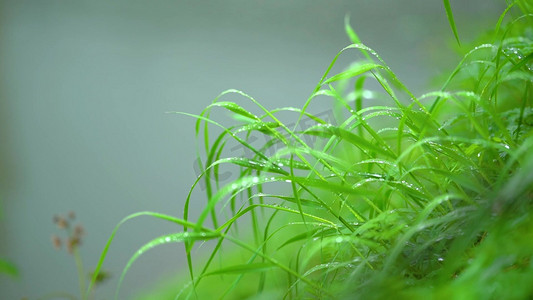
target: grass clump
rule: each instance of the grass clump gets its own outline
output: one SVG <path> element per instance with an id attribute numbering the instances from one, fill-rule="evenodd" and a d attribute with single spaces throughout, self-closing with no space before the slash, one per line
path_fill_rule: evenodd
<path id="1" fill-rule="evenodd" d="M 346 31 L 353 43 L 339 52 L 302 108 L 286 107 L 269 110 L 249 95 L 237 90 L 226 90 L 198 115 L 180 113 L 196 118 L 196 134 L 203 137 L 203 152 L 197 160 L 202 171 L 185 202 L 182 219 L 146 211 L 132 215 L 122 221 L 145 215 L 176 223 L 183 230 L 156 238 L 137 251 L 124 270 L 123 276 L 134 261 L 148 249 L 167 243 L 183 243 L 186 249 L 190 282 L 174 298 L 179 299 L 244 298 L 249 297 L 299 299 L 305 298 L 410 299 L 414 298 L 521 299 L 533 296 L 532 232 L 533 171 L 533 111 L 532 106 L 533 56 L 533 5 L 519 0 L 509 5 L 487 39 L 467 53 L 439 90 L 417 97 L 410 92 L 376 52 L 362 44 L 346 21 Z M 192 192 L 203 181 L 208 201 L 203 210 L 193 218 L 189 209 Z M 360 59 L 338 74 L 329 74 L 338 56 L 360 54 Z M 313 104 L 323 98 L 333 99 L 334 109 L 326 116 L 312 112 Z M 236 119 L 228 127 L 215 119 L 215 110 L 229 111 Z M 199 244 L 207 241 L 211 251 L 206 259 L 196 260 L 192 254 Z M 459 40 L 448 1 L 443 1 L 455 37 Z M 238 173 L 237 178 L 226 185 L 222 180 L 228 169 Z M 115 230 L 102 255 L 98 268 L 102 265 Z M 248 155 L 234 155 L 236 146 L 247 151 Z M 264 137 L 265 142 L 257 145 L 257 137 Z M 256 108 L 244 108 L 246 101 Z M 289 125 L 287 116 L 296 121 Z"/>

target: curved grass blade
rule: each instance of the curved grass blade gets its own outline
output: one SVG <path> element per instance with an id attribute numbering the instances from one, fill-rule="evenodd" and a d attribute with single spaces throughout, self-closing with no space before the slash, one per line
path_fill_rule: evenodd
<path id="1" fill-rule="evenodd" d="M 443 2 L 445 9 L 447 18 L 450 26 L 453 32 L 455 38 L 459 46 L 461 45 L 460 42 L 457 30 L 455 23 L 453 14 L 449 0 L 443 0 Z"/>
<path id="2" fill-rule="evenodd" d="M 219 101 L 213 103 L 206 108 L 206 109 L 210 109 L 212 107 L 217 107 L 215 106 L 226 108 L 226 109 L 235 113 L 247 119 L 254 120 L 258 120 L 258 117 L 252 113 L 248 111 L 241 106 L 233 102 L 225 101 Z"/>
<path id="3" fill-rule="evenodd" d="M 353 44 L 360 44 L 361 42 L 360 38 L 359 37 L 351 26 L 350 23 L 350 18 L 348 14 L 345 17 L 345 31 L 348 36 Z M 370 56 L 367 52 L 368 51 L 362 50 L 364 51 L 361 51 L 366 58 L 370 61 L 372 60 Z"/>
<path id="4" fill-rule="evenodd" d="M 92 288 L 97 280 L 100 271 L 105 259 L 110 246 L 119 228 L 126 222 L 132 219 L 142 216 L 148 216 L 167 221 L 172 222 L 185 227 L 194 227 L 196 223 L 193 223 L 177 218 L 163 214 L 152 212 L 145 211 L 131 214 L 124 218 L 116 225 L 109 238 L 101 254 L 85 295 L 86 299 L 90 295 Z M 206 231 L 208 230 L 200 227 L 200 231 Z"/>
<path id="5" fill-rule="evenodd" d="M 119 299 L 118 298 L 120 287 L 124 279 L 127 272 L 135 261 L 142 255 L 147 251 L 157 246 L 165 244 L 174 243 L 189 242 L 201 240 L 203 241 L 220 237 L 220 234 L 216 232 L 179 232 L 181 233 L 176 233 L 164 235 L 154 239 L 147 243 L 138 250 L 130 259 L 123 270 L 118 283 L 115 295 L 115 299 Z"/>
<path id="6" fill-rule="evenodd" d="M 260 193 L 253 196 L 256 197 L 263 197 L 267 198 L 268 197 L 272 198 L 276 198 L 292 203 L 297 204 L 297 200 L 295 197 L 280 195 L 268 194 Z M 323 208 L 321 203 L 318 202 L 314 200 L 309 199 L 305 199 L 300 197 L 298 198 L 302 206 L 305 206 L 317 208 Z"/>
<path id="7" fill-rule="evenodd" d="M 245 208 L 240 211 L 219 227 L 215 230 L 218 232 L 225 228 L 230 226 L 236 222 L 240 217 L 253 210 L 257 208 L 266 208 L 281 212 L 285 212 L 293 214 L 297 214 L 299 215 L 302 213 L 298 210 L 297 210 L 277 205 L 259 204 L 253 204 Z M 304 216 L 317 221 L 323 224 L 328 224 L 328 226 L 332 226 L 336 227 L 336 224 L 326 219 L 309 213 L 303 212 Z"/>
<path id="8" fill-rule="evenodd" d="M 375 69 L 385 69 L 382 65 L 373 63 L 364 63 L 366 64 L 362 64 L 354 66 L 353 66 L 347 70 L 337 74 L 324 81 L 323 84 L 328 84 L 341 80 L 343 80 L 354 77 Z"/>
<path id="9" fill-rule="evenodd" d="M 356 135 L 350 131 L 341 128 L 333 125 L 318 125 L 306 130 L 306 133 L 323 137 L 330 137 L 333 135 L 343 139 L 357 147 L 366 153 L 370 152 L 374 152 L 389 157 L 394 158 L 397 156 L 388 149 L 384 149 L 380 147 L 376 146 L 364 138 Z M 369 157 L 373 157 L 371 154 Z"/>

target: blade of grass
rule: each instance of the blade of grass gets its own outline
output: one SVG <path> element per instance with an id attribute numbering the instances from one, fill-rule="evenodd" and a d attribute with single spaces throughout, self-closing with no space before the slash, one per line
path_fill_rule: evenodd
<path id="1" fill-rule="evenodd" d="M 444 7 L 446 12 L 446 14 L 448 21 L 453 33 L 458 45 L 461 46 L 461 45 L 458 34 L 453 14 L 449 0 L 443 0 Z"/>

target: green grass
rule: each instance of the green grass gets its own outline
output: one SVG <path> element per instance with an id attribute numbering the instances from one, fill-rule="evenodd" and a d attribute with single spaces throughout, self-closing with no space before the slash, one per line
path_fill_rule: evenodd
<path id="1" fill-rule="evenodd" d="M 174 299 L 252 298 L 319 299 L 428 299 L 522 299 L 533 296 L 533 238 L 532 233 L 533 171 L 533 95 L 533 15 L 533 5 L 519 0 L 510 5 L 485 40 L 467 53 L 439 90 L 418 97 L 412 94 L 376 52 L 362 44 L 347 21 L 345 30 L 353 43 L 339 52 L 302 108 L 289 107 L 268 109 L 243 91 L 226 90 L 198 115 L 179 113 L 197 119 L 195 130 L 203 145 L 199 158 L 201 173 L 185 201 L 182 218 L 149 212 L 130 215 L 117 226 L 103 252 L 95 274 L 100 270 L 117 229 L 126 221 L 144 215 L 174 223 L 181 228 L 178 232 L 155 238 L 136 252 L 126 266 L 120 280 L 127 279 L 128 268 L 147 250 L 165 243 L 183 243 L 187 253 L 189 283 L 157 297 Z M 207 203 L 198 215 L 193 216 L 189 208 L 193 192 L 204 180 Z M 333 99 L 335 121 L 312 111 L 313 103 L 325 97 Z M 339 56 L 358 54 L 362 57 L 339 74 L 329 74 Z M 455 37 L 459 40 L 449 2 L 442 1 Z M 228 126 L 215 118 L 225 110 L 235 117 Z M 238 172 L 238 178 L 226 184 L 219 179 L 224 172 Z M 210 247 L 207 257 L 192 256 L 205 241 L 204 247 Z M 243 156 L 231 150 L 238 146 L 251 154 Z M 375 83 L 382 88 L 369 91 L 366 87 Z M 266 142 L 260 144 L 252 139 L 258 137 Z M 372 101 L 389 104 L 375 106 Z"/>
<path id="2" fill-rule="evenodd" d="M 0 276 L 9 276 L 14 278 L 18 277 L 18 270 L 16 266 L 13 263 L 6 259 L 2 257 L 0 257 Z M 2 200 L 0 197 L 0 222 L 3 216 L 2 204 Z"/>

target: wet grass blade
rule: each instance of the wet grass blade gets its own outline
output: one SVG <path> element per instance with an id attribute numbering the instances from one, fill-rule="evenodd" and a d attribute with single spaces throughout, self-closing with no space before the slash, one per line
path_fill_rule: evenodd
<path id="1" fill-rule="evenodd" d="M 153 248 L 164 244 L 175 243 L 180 243 L 191 242 L 200 240 L 203 241 L 211 239 L 219 238 L 221 234 L 214 232 L 203 232 L 199 233 L 191 232 L 178 232 L 180 233 L 167 234 L 154 239 L 143 246 L 138 250 L 135 253 L 130 259 L 123 270 L 118 283 L 115 295 L 115 299 L 119 299 L 118 294 L 119 296 L 120 287 L 124 279 L 127 272 L 136 260 L 147 251 Z"/>
<path id="2" fill-rule="evenodd" d="M 125 223 L 130 220 L 137 218 L 141 216 L 147 216 L 162 220 L 167 221 L 186 227 L 194 227 L 196 223 L 191 223 L 187 221 L 177 218 L 163 214 L 152 212 L 140 212 L 131 214 L 126 217 L 119 222 L 114 229 L 109 238 L 101 254 L 90 282 L 85 297 L 89 297 L 92 290 L 92 288 L 97 280 L 100 271 L 102 267 L 112 242 L 119 228 Z M 206 231 L 203 227 L 199 231 Z"/>

